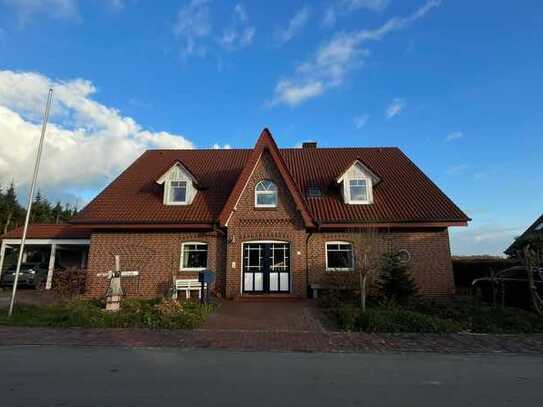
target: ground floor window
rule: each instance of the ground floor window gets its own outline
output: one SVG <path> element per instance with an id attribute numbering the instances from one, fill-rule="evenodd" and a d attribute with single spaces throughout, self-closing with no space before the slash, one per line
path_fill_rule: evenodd
<path id="1" fill-rule="evenodd" d="M 207 243 L 197 242 L 187 242 L 182 244 L 181 265 L 181 270 L 188 271 L 192 271 L 205 270 L 207 267 L 207 263 L 208 247 Z"/>
<path id="2" fill-rule="evenodd" d="M 347 242 L 326 242 L 326 271 L 351 271 L 354 269 L 353 254 L 353 248 L 351 243 Z"/>

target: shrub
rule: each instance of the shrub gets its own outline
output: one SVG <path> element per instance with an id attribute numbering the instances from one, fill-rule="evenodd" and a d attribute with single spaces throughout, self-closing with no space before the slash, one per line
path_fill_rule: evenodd
<path id="1" fill-rule="evenodd" d="M 379 290 L 384 297 L 395 301 L 401 304 L 406 304 L 411 298 L 415 296 L 417 292 L 417 288 L 406 263 L 402 262 L 399 256 L 395 254 L 387 254 L 382 257 L 381 270 L 377 284 Z"/>
<path id="2" fill-rule="evenodd" d="M 123 301 L 120 311 L 113 313 L 105 312 L 103 303 L 96 301 L 75 301 L 68 303 L 43 306 L 27 305 L 21 305 L 17 306 L 13 315 L 9 320 L 5 314 L 0 315 L 0 325 L 33 326 L 64 327 L 109 328 L 151 328 L 155 329 L 162 328 L 170 329 L 177 328 L 194 328 L 200 325 L 213 309 L 213 305 L 203 305 L 192 302 L 178 303 L 171 300 L 146 300 L 128 299 Z"/>
<path id="3" fill-rule="evenodd" d="M 84 292 L 86 279 L 86 269 L 70 268 L 65 270 L 56 270 L 53 276 L 53 288 L 58 296 L 63 299 L 68 299 L 79 296 Z"/>
<path id="4" fill-rule="evenodd" d="M 534 313 L 522 309 L 506 307 L 494 307 L 487 305 L 476 305 L 472 303 L 464 302 L 456 302 L 440 303 L 425 301 L 419 301 L 410 305 L 410 309 L 414 311 L 423 313 L 445 319 L 449 319 L 457 322 L 463 324 L 465 330 L 480 333 L 532 333 L 543 332 L 543 318 Z"/>
<path id="5" fill-rule="evenodd" d="M 417 333 L 449 333 L 461 331 L 463 328 L 461 324 L 455 321 L 442 319 L 428 315 L 406 310 L 396 310 L 372 310 L 360 314 L 357 323 L 359 329 L 366 332 L 379 332 L 398 333 L 402 332 Z"/>

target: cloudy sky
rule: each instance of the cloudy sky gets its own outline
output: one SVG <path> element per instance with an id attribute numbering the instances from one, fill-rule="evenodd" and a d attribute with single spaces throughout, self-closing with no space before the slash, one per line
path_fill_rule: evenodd
<path id="1" fill-rule="evenodd" d="M 293 147 L 305 140 L 316 140 L 322 146 L 400 146 L 473 220 L 470 227 L 451 231 L 454 254 L 498 254 L 543 211 L 542 153 L 543 149 L 543 48 L 543 4 L 539 1 L 383 0 L 273 1 L 182 0 L 153 2 L 144 0 L 0 0 L 0 186 L 14 180 L 22 191 L 28 186 L 47 88 L 54 87 L 55 96 L 39 187 L 47 197 L 81 205 L 89 200 L 146 148 L 214 148 L 252 146 L 262 127 L 270 127 L 280 147 Z"/>

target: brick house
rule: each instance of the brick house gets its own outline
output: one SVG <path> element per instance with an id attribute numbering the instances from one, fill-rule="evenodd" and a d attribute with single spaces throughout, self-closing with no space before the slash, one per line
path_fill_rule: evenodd
<path id="1" fill-rule="evenodd" d="M 103 296 L 108 281 L 102 275 L 114 267 L 114 255 L 120 255 L 122 270 L 133 271 L 123 278 L 123 285 L 130 296 L 153 297 L 169 292 L 176 280 L 196 278 L 199 271 L 206 269 L 216 272 L 215 290 L 228 298 L 259 295 L 303 298 L 311 295 L 314 290 L 341 281 L 357 281 L 355 271 L 364 248 L 355 247 L 361 234 L 371 229 L 380 252 L 394 250 L 408 262 L 421 294 L 431 296 L 450 295 L 454 290 L 448 231 L 450 226 L 465 226 L 470 219 L 397 148 L 318 148 L 315 143 L 305 143 L 302 148 L 279 149 L 269 131 L 264 129 L 253 149 L 197 150 L 148 150 L 81 211 L 65 230 L 86 230 L 88 242 L 87 294 L 92 297 Z M 16 230 L 9 237 L 16 239 L 20 232 Z"/>

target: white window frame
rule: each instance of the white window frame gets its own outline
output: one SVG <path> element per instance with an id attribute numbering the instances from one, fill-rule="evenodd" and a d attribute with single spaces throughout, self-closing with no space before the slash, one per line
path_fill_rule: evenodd
<path id="1" fill-rule="evenodd" d="M 355 270 L 355 266 L 354 247 L 352 242 L 344 241 L 327 241 L 325 244 L 325 267 L 326 271 L 347 271 L 351 272 Z M 329 267 L 328 264 L 328 246 L 331 245 L 337 245 L 340 244 L 349 245 L 351 248 L 352 267 L 343 268 L 341 267 Z"/>
<path id="2" fill-rule="evenodd" d="M 197 193 L 196 186 L 196 181 L 187 169 L 179 162 L 177 162 L 156 181 L 158 185 L 163 185 L 163 204 L 167 206 L 186 206 L 192 203 Z M 185 200 L 183 201 L 174 201 L 170 200 L 171 184 L 173 182 L 185 182 L 186 191 Z"/>
<path id="3" fill-rule="evenodd" d="M 381 179 L 362 163 L 358 159 L 337 179 L 337 184 L 343 183 L 342 187 L 344 202 L 347 204 L 351 204 L 355 205 L 359 204 L 364 205 L 369 205 L 373 203 L 373 189 L 375 185 L 379 183 Z M 350 190 L 350 180 L 361 180 L 363 179 L 366 183 L 367 193 L 367 200 L 352 200 Z"/>
<path id="4" fill-rule="evenodd" d="M 165 201 L 166 205 L 186 205 L 190 202 L 188 202 L 189 192 L 189 184 L 190 183 L 185 180 L 180 180 L 173 179 L 166 181 Z M 185 200 L 183 201 L 174 201 L 170 199 L 171 190 L 172 188 L 172 183 L 175 183 L 184 183 L 185 185 Z"/>
<path id="5" fill-rule="evenodd" d="M 267 179 L 259 181 L 255 186 L 254 199 L 255 208 L 276 208 L 278 203 L 278 189 L 276 184 L 272 181 L 268 179 Z M 270 194 L 275 194 L 275 204 L 259 204 L 258 201 L 258 196 L 261 195 L 268 195 Z M 258 186 L 259 185 L 264 182 L 269 182 L 275 187 L 275 191 L 259 191 L 257 190 Z"/>
<path id="6" fill-rule="evenodd" d="M 181 246 L 180 263 L 180 271 L 203 271 L 208 269 L 207 264 L 208 266 L 209 258 L 209 246 L 207 242 L 199 241 L 189 241 L 187 242 L 183 242 Z M 190 245 L 196 245 L 194 244 L 201 245 L 205 245 L 207 249 L 206 250 L 206 267 L 183 267 L 184 261 L 185 246 Z"/>
<path id="7" fill-rule="evenodd" d="M 353 177 L 351 178 L 347 178 L 345 185 L 346 191 L 346 195 L 348 198 L 348 203 L 353 204 L 368 204 L 372 202 L 372 198 L 371 194 L 372 186 L 371 179 L 364 177 Z M 367 199 L 363 200 L 358 200 L 352 199 L 351 194 L 351 181 L 364 181 L 366 185 L 366 195 Z"/>

